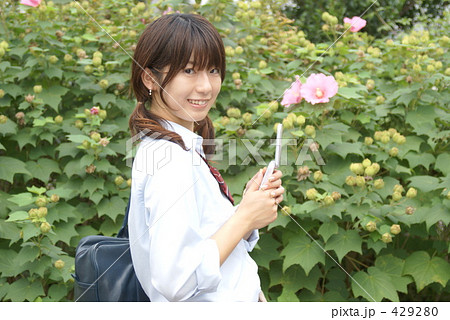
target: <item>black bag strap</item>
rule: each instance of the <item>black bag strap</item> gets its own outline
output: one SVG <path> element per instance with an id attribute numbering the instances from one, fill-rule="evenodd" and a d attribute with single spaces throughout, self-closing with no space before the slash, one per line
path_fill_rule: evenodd
<path id="1" fill-rule="evenodd" d="M 130 205 L 131 197 L 131 193 L 130 195 L 124 218 L 122 226 L 118 233 L 117 237 L 120 238 L 129 238 L 128 225 L 128 218 Z"/>

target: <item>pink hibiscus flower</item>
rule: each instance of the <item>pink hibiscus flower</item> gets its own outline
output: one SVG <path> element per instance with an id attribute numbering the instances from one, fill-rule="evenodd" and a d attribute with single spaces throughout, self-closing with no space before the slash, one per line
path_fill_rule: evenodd
<path id="1" fill-rule="evenodd" d="M 99 107 L 93 107 L 90 109 L 90 113 L 93 115 L 97 115 L 99 112 Z"/>
<path id="2" fill-rule="evenodd" d="M 29 6 L 36 7 L 40 4 L 42 0 L 21 0 L 20 4 L 26 5 Z"/>
<path id="3" fill-rule="evenodd" d="M 333 76 L 327 76 L 323 74 L 311 74 L 308 78 L 305 84 L 302 85 L 301 90 L 301 94 L 304 99 L 313 105 L 317 103 L 325 103 L 329 102 L 329 98 L 333 97 L 337 93 L 338 89 L 338 85 L 336 81 Z"/>
<path id="4" fill-rule="evenodd" d="M 355 16 L 350 19 L 351 18 L 346 17 L 343 19 L 344 23 L 348 23 L 351 24 L 350 31 L 353 32 L 357 32 L 366 26 L 367 21 L 357 16 Z"/>
<path id="5" fill-rule="evenodd" d="M 285 91 L 284 94 L 281 104 L 282 105 L 287 108 L 292 104 L 296 104 L 300 102 L 302 100 L 301 89 L 302 85 L 300 81 L 300 77 L 297 75 L 295 76 L 296 80 L 291 84 L 290 88 Z"/>

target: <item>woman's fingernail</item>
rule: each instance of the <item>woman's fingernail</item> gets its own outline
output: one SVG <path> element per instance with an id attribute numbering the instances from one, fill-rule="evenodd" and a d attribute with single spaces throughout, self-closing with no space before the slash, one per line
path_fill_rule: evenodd
<path id="1" fill-rule="evenodd" d="M 275 196 L 275 192 L 271 192 L 271 196 L 274 197 Z"/>
<path id="2" fill-rule="evenodd" d="M 268 180 L 271 182 L 275 180 L 275 177 L 271 176 Z"/>
<path id="3" fill-rule="evenodd" d="M 265 190 L 267 187 L 267 185 L 264 185 L 260 188 L 263 190 Z"/>

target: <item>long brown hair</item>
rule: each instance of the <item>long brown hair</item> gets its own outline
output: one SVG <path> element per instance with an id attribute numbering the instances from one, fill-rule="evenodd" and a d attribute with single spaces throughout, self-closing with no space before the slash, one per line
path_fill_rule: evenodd
<path id="1" fill-rule="evenodd" d="M 130 97 L 134 94 L 138 102 L 129 119 L 129 128 L 133 136 L 143 131 L 149 136 L 156 132 L 160 135 L 153 135 L 154 139 L 170 138 L 170 141 L 177 143 L 186 151 L 186 146 L 180 136 L 174 132 L 165 129 L 161 124 L 166 120 L 151 112 L 151 98 L 147 88 L 142 81 L 142 74 L 145 68 L 149 68 L 160 86 L 164 88 L 188 63 L 193 52 L 194 56 L 194 68 L 203 69 L 215 67 L 220 70 L 222 82 L 225 76 L 226 60 L 223 42 L 219 34 L 212 24 L 202 16 L 195 14 L 183 14 L 175 13 L 165 15 L 149 24 L 139 38 L 134 54 L 131 71 L 130 90 Z M 194 131 L 206 140 L 214 139 L 215 135 L 213 124 L 207 115 L 204 119 L 195 124 Z M 205 154 L 214 154 L 215 146 L 205 141 L 203 146 Z M 169 70 L 161 84 L 162 76 L 161 71 L 168 65 Z M 160 99 L 167 105 L 163 96 L 163 90 L 159 90 Z M 148 101 L 148 108 L 145 106 Z"/>

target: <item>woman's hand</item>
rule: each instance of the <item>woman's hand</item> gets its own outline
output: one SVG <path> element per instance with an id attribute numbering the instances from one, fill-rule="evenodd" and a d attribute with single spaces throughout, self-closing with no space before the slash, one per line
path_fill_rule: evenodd
<path id="1" fill-rule="evenodd" d="M 278 204 L 282 202 L 283 198 L 284 188 L 281 186 L 282 182 L 281 178 L 283 173 L 279 170 L 275 169 L 271 176 L 269 178 L 267 183 L 260 188 L 263 190 L 276 189 L 271 191 L 275 191 L 281 187 L 283 191 L 279 196 L 277 196 L 276 200 Z M 246 193 L 246 192 L 251 184 L 256 183 L 256 179 L 258 174 L 257 172 L 247 183 L 243 193 L 243 197 Z M 264 167 L 262 170 L 263 177 L 268 167 Z M 260 182 L 256 184 L 258 185 L 258 189 L 261 182 Z M 277 195 L 278 193 L 282 190 L 278 190 Z"/>
<path id="2" fill-rule="evenodd" d="M 284 188 L 281 185 L 281 179 L 282 173 L 278 170 L 274 171 L 270 180 L 265 188 L 260 190 L 259 188 L 266 170 L 266 167 L 257 173 L 247 184 L 242 200 L 236 212 L 236 215 L 241 218 L 244 223 L 248 225 L 248 231 L 255 229 L 259 229 L 266 226 L 277 219 L 277 213 L 278 205 L 283 199 Z"/>

